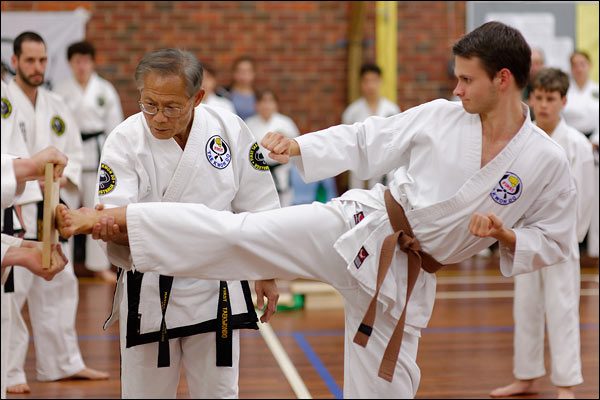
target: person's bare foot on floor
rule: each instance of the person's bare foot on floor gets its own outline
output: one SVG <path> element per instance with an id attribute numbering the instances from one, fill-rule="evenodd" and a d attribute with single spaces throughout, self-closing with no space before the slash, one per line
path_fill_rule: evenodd
<path id="1" fill-rule="evenodd" d="M 69 380 L 67 379 L 74 379 L 95 380 L 105 380 L 109 379 L 109 373 L 100 371 L 87 367 L 75 374 L 63 379 Z"/>
<path id="2" fill-rule="evenodd" d="M 110 269 L 106 269 L 108 270 L 95 271 L 94 274 L 95 277 L 105 283 L 115 284 L 117 281 L 117 276 L 115 272 Z"/>
<path id="3" fill-rule="evenodd" d="M 571 387 L 558 387 L 558 391 L 557 398 L 560 399 L 574 399 L 576 398 L 574 393 Z"/>
<path id="4" fill-rule="evenodd" d="M 490 394 L 490 397 L 507 397 L 516 395 L 521 394 L 532 394 L 537 393 L 537 388 L 534 387 L 535 380 L 518 380 L 508 385 L 494 389 Z"/>
<path id="5" fill-rule="evenodd" d="M 27 383 L 23 383 L 25 384 L 20 384 L 9 386 L 7 386 L 6 391 L 7 393 L 16 394 L 20 394 L 29 393 L 31 392 L 30 388 Z"/>

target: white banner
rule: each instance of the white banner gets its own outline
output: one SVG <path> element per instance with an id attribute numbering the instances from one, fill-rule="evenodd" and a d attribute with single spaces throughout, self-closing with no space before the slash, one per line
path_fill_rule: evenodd
<path id="1" fill-rule="evenodd" d="M 555 16 L 551 13 L 544 12 L 534 13 L 510 13 L 490 13 L 486 14 L 486 21 L 499 21 L 518 29 L 532 48 L 537 48 L 543 50 L 545 61 L 545 66 L 559 68 L 569 75 L 570 72 L 570 65 L 569 58 L 574 49 L 574 42 L 572 38 L 568 37 L 560 37 L 556 35 L 556 21 Z"/>
<path id="2" fill-rule="evenodd" d="M 1 51 L 2 62 L 14 73 L 14 69 L 10 61 L 13 54 L 13 41 L 21 32 L 30 31 L 37 33 L 44 39 L 47 48 L 48 60 L 45 78 L 49 88 L 54 83 L 70 76 L 71 72 L 67 60 L 67 47 L 73 43 L 85 39 L 85 27 L 90 16 L 87 10 L 79 7 L 76 11 L 62 12 L 14 12 L 4 11 L 0 14 L 1 18 L 1 36 L 2 40 Z"/>

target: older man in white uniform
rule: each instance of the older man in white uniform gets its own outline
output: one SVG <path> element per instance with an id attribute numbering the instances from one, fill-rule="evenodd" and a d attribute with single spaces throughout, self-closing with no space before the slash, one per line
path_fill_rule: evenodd
<path id="1" fill-rule="evenodd" d="M 58 95 L 40 87 L 43 83 L 47 59 L 46 47 L 42 38 L 35 32 L 24 32 L 15 38 L 12 62 L 18 75 L 8 85 L 9 93 L 15 106 L 23 116 L 25 139 L 29 153 L 33 154 L 48 146 L 53 145 L 69 157 L 69 162 L 60 181 L 60 198 L 68 205 L 76 206 L 79 202 L 79 190 L 81 175 L 81 164 L 83 157 L 80 134 L 67 106 Z M 78 283 L 74 273 L 72 263 L 68 263 L 66 270 L 50 283 L 20 268 L 15 269 L 15 291 L 13 298 L 20 310 L 27 299 L 35 343 L 37 380 L 50 381 L 72 377 L 92 379 L 107 379 L 108 374 L 86 368 L 80 352 L 75 326 L 75 317 L 78 301 Z M 29 392 L 24 371 L 25 359 L 29 345 L 28 333 L 14 326 L 15 330 L 11 336 L 11 350 L 7 380 L 8 384 L 7 391 L 13 393 Z M 26 228 L 26 238 L 36 239 L 38 234 L 38 219 L 42 206 L 41 202 L 36 205 L 23 205 L 23 217 Z M 72 254 L 72 247 L 67 243 L 65 253 L 70 258 Z"/>
<path id="2" fill-rule="evenodd" d="M 82 167 L 82 173 L 81 204 L 85 207 L 93 207 L 96 192 L 98 167 L 101 150 L 106 137 L 123 119 L 123 114 L 119 97 L 117 92 L 112 84 L 98 75 L 94 70 L 95 56 L 95 49 L 91 43 L 84 41 L 71 44 L 67 50 L 67 56 L 72 73 L 71 77 L 57 83 L 54 91 L 61 95 L 64 101 L 70 109 L 81 132 L 83 151 L 85 156 Z M 114 282 L 116 277 L 104 253 L 97 242 L 90 238 L 86 241 L 85 266 L 103 280 L 109 282 Z"/>
<path id="3" fill-rule="evenodd" d="M 205 204 L 213 208 L 238 212 L 267 210 L 279 207 L 278 197 L 268 169 L 259 152 L 256 140 L 240 118 L 224 109 L 202 105 L 202 66 L 191 53 L 175 49 L 166 49 L 146 54 L 136 69 L 136 83 L 139 90 L 141 112 L 132 116 L 115 128 L 105 143 L 99 172 L 98 201 L 111 206 L 119 206 L 131 203 L 165 201 Z M 252 304 L 248 282 L 230 282 L 169 277 L 153 273 L 146 274 L 127 272 L 120 275 L 112 315 L 106 325 L 119 318 L 121 338 L 121 382 L 123 398 L 176 398 L 181 368 L 185 371 L 190 395 L 194 398 L 234 398 L 238 396 L 239 354 L 239 328 L 256 328 L 257 317 Z M 131 269 L 129 247 L 110 243 L 106 253 L 116 266 Z M 257 295 L 261 301 L 264 289 L 273 290 L 275 282 L 257 282 Z M 270 315 L 274 309 L 276 298 L 270 298 Z M 187 248 L 179 247 L 178 251 L 187 252 Z"/>
<path id="4" fill-rule="evenodd" d="M 59 224 L 64 235 L 93 231 L 95 236 L 110 240 L 126 231 L 135 270 L 211 279 L 310 278 L 327 282 L 339 290 L 346 302 L 344 397 L 415 397 L 421 375 L 416 361 L 419 336 L 431 316 L 435 295 L 435 272 L 445 264 L 460 262 L 499 240 L 502 274 L 509 276 L 564 262 L 575 252 L 575 191 L 564 150 L 530 122 L 527 107 L 521 103 L 521 91 L 527 81 L 531 51 L 519 31 L 498 22 L 489 22 L 474 30 L 454 45 L 455 73 L 459 81 L 454 91 L 464 106 L 440 99 L 387 118 L 371 117 L 362 123 L 334 127 L 291 140 L 279 134 L 268 134 L 262 141 L 271 158 L 284 162 L 293 156 L 307 180 L 323 179 L 349 169 L 366 179 L 398 167 L 388 190 L 380 184 L 371 190 L 352 190 L 327 204 L 317 203 L 257 213 L 234 214 L 194 204 L 135 204 L 120 209 L 69 211 L 59 205 Z M 174 220 L 178 220 L 177 235 L 167 226 Z M 175 243 L 190 249 L 186 252 L 176 252 Z"/>

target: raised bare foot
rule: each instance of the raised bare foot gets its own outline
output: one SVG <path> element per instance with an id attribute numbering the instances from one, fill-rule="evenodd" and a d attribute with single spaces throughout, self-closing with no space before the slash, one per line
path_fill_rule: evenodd
<path id="1" fill-rule="evenodd" d="M 106 269 L 108 270 L 94 271 L 94 276 L 103 282 L 113 284 L 117 282 L 117 276 L 115 272 L 110 269 Z"/>
<path id="2" fill-rule="evenodd" d="M 558 391 L 557 398 L 560 399 L 575 399 L 575 395 L 571 387 L 558 387 Z"/>
<path id="3" fill-rule="evenodd" d="M 83 207 L 79 209 L 75 210 L 67 208 L 64 204 L 59 204 L 56 209 L 56 228 L 58 229 L 61 236 L 66 239 L 77 234 L 88 234 L 92 232 L 93 225 L 96 221 L 96 210 Z"/>
<path id="4" fill-rule="evenodd" d="M 87 367 L 75 374 L 63 379 L 73 379 L 94 380 L 105 380 L 109 379 L 109 373 L 100 371 Z"/>
<path id="5" fill-rule="evenodd" d="M 497 397 L 505 397 L 523 394 L 532 394 L 537 393 L 537 389 L 534 386 L 534 380 L 518 380 L 508 385 L 494 389 L 490 394 L 490 397 L 496 398 Z"/>
<path id="6" fill-rule="evenodd" d="M 7 386 L 6 391 L 7 393 L 18 394 L 30 393 L 31 392 L 30 388 L 27 383 L 23 383 L 25 384 L 20 384 L 9 386 Z"/>

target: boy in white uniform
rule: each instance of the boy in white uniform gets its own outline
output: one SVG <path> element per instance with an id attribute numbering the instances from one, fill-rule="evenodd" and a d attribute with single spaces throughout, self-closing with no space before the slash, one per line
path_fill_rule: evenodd
<path id="1" fill-rule="evenodd" d="M 84 158 L 82 168 L 81 204 L 85 207 L 93 207 L 95 197 L 100 154 L 104 142 L 107 136 L 123 119 L 123 114 L 119 97 L 117 92 L 112 84 L 98 75 L 95 71 L 95 49 L 91 43 L 84 41 L 74 43 L 67 48 L 67 56 L 72 73 L 72 76 L 58 83 L 54 89 L 56 93 L 60 94 L 73 115 L 81 133 Z M 107 282 L 116 282 L 116 276 L 99 244 L 90 238 L 86 239 L 85 266 L 101 279 Z"/>
<path id="2" fill-rule="evenodd" d="M 246 124 L 253 134 L 259 144 L 267 132 L 278 132 L 289 138 L 294 138 L 299 136 L 299 131 L 292 119 L 278 112 L 278 102 L 277 98 L 273 92 L 269 90 L 264 90 L 257 93 L 256 98 L 256 106 L 257 114 L 246 119 Z M 265 161 L 270 167 L 280 200 L 282 207 L 291 205 L 293 195 L 290 183 L 290 165 L 281 164 L 265 156 Z M 261 148 L 261 154 L 265 153 L 264 148 Z"/>
<path id="3" fill-rule="evenodd" d="M 580 273 L 579 253 L 575 251 L 570 261 L 529 273 L 515 276 L 514 318 L 515 322 L 514 349 L 514 374 L 517 380 L 510 385 L 498 388 L 489 394 L 494 398 L 535 392 L 534 382 L 545 374 L 544 359 L 544 322 L 546 318 L 551 356 L 552 368 L 551 380 L 558 390 L 558 398 L 574 398 L 572 387 L 582 383 L 580 348 L 579 321 Z M 561 117 L 561 111 L 568 99 L 567 94 L 569 79 L 566 73 L 554 68 L 540 70 L 533 81 L 530 103 L 536 116 L 536 124 L 565 149 L 577 191 L 577 240 L 582 242 L 590 224 L 594 194 L 594 163 L 591 143 L 583 134 L 567 125 Z"/>
<path id="4" fill-rule="evenodd" d="M 568 261 L 575 250 L 575 192 L 564 151 L 529 120 L 527 107 L 521 103 L 521 92 L 527 81 L 531 51 L 519 31 L 498 22 L 487 23 L 466 35 L 454 45 L 455 73 L 459 80 L 454 93 L 462 99 L 462 105 L 439 99 L 387 118 L 370 117 L 363 123 L 343 125 L 291 139 L 279 134 L 267 134 L 262 143 L 273 159 L 284 163 L 294 156 L 306 180 L 318 180 L 350 169 L 366 179 L 397 168 L 388 190 L 381 184 L 370 190 L 352 190 L 326 204 L 316 203 L 257 213 L 232 214 L 195 204 L 149 203 L 101 211 L 86 209 L 71 211 L 59 205 L 59 227 L 63 235 L 92 231 L 94 236 L 107 241 L 127 232 L 135 270 L 212 279 L 313 278 L 333 285 L 345 298 L 344 397 L 415 397 L 421 375 L 416 361 L 419 336 L 431 316 L 435 295 L 435 271 L 445 265 L 465 260 L 499 240 L 501 254 L 500 267 L 503 274 L 509 276 Z M 178 221 L 177 234 L 167 227 L 172 220 Z M 183 245 L 190 251 L 178 252 L 174 247 Z"/>
<path id="5" fill-rule="evenodd" d="M 97 201 L 113 206 L 152 201 L 169 201 L 205 204 L 213 208 L 238 212 L 267 210 L 279 207 L 278 197 L 268 168 L 260 156 L 255 139 L 239 117 L 223 109 L 202 105 L 202 66 L 192 53 L 175 49 L 165 49 L 146 54 L 136 68 L 136 84 L 140 92 L 140 111 L 116 127 L 106 141 L 101 159 Z M 121 394 L 123 398 L 176 398 L 181 369 L 185 371 L 191 398 L 238 398 L 239 352 L 239 328 L 257 328 L 248 282 L 224 282 L 170 277 L 152 273 L 144 274 L 121 271 L 111 316 L 106 326 L 119 319 L 121 346 Z M 116 266 L 131 269 L 129 247 L 112 243 L 107 246 L 108 257 Z M 276 307 L 276 287 L 273 281 L 255 282 L 259 304 L 267 290 L 270 310 L 264 316 L 265 322 Z"/>
<path id="6" fill-rule="evenodd" d="M 400 113 L 400 108 L 394 103 L 380 95 L 382 74 L 380 67 L 375 64 L 366 63 L 361 66 L 360 73 L 360 88 L 362 96 L 349 105 L 342 114 L 342 124 L 353 124 L 358 122 L 362 122 L 371 116 L 388 117 Z M 350 189 L 369 189 L 373 187 L 378 183 L 386 184 L 388 179 L 392 179 L 392 174 L 379 176 L 365 181 L 357 178 L 355 174 L 350 173 L 348 185 Z"/>
<path id="7" fill-rule="evenodd" d="M 563 116 L 567 124 L 572 127 L 583 133 L 589 138 L 599 129 L 599 85 L 590 78 L 590 73 L 592 64 L 590 55 L 584 51 L 576 51 L 570 56 L 571 73 L 572 77 L 567 95 L 568 101 L 563 110 Z M 598 257 L 600 249 L 599 209 L 596 205 L 593 209 L 592 222 L 586 239 L 587 243 L 587 252 L 589 257 Z M 598 204 L 599 181 L 596 177 L 594 181 L 594 186 L 596 187 L 595 204 Z M 596 163 L 595 170 L 595 174 L 598 175 L 598 164 Z"/>
<path id="8" fill-rule="evenodd" d="M 12 101 L 21 114 L 24 123 L 25 141 L 30 155 L 52 145 L 70 157 L 61 180 L 60 198 L 68 205 L 77 206 L 79 197 L 78 189 L 81 177 L 81 163 L 83 158 L 80 134 L 67 106 L 58 95 L 40 87 L 43 83 L 47 59 L 46 47 L 42 38 L 35 32 L 24 32 L 15 38 L 12 62 L 17 75 L 7 86 Z M 71 377 L 89 379 L 108 379 L 108 374 L 86 368 L 80 353 L 75 326 L 75 317 L 78 301 L 78 284 L 71 262 L 66 266 L 66 272 L 59 275 L 49 283 L 21 268 L 14 269 L 15 281 L 15 292 L 12 297 L 20 310 L 27 299 L 35 343 L 37 380 L 52 381 Z M 9 393 L 21 393 L 29 391 L 24 370 L 25 359 L 29 345 L 28 331 L 18 328 L 23 324 L 13 324 L 7 383 Z M 43 206 L 41 202 L 37 205 L 29 204 L 23 206 L 23 217 L 26 228 L 26 238 L 37 239 L 39 211 Z M 65 253 L 69 259 L 72 255 L 72 248 L 67 241 Z"/>

